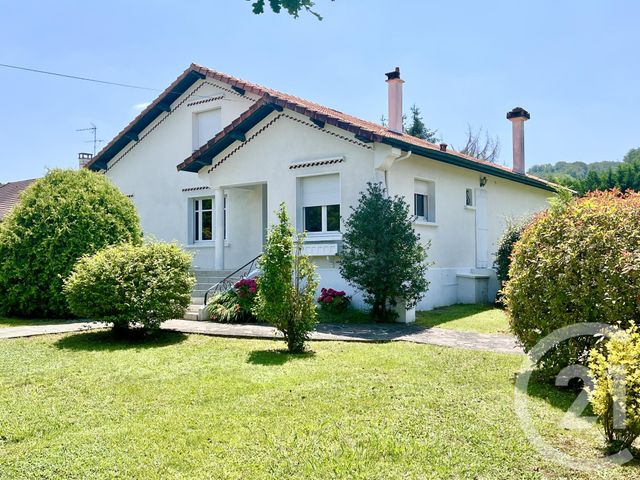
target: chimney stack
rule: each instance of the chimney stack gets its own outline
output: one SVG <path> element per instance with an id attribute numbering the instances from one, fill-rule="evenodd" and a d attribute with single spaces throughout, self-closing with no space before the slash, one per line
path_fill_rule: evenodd
<path id="1" fill-rule="evenodd" d="M 530 113 L 520 107 L 516 107 L 511 111 L 507 113 L 506 118 L 512 122 L 513 159 L 513 163 L 512 170 L 516 173 L 525 174 L 525 162 L 524 139 L 524 122 L 530 119 Z"/>
<path id="2" fill-rule="evenodd" d="M 397 133 L 403 133 L 403 123 L 402 119 L 403 115 L 402 106 L 402 85 L 404 82 L 400 77 L 400 70 L 397 66 L 393 72 L 386 73 L 388 86 L 388 128 Z"/>
<path id="3" fill-rule="evenodd" d="M 78 153 L 78 156 L 79 168 L 84 168 L 88 162 L 92 159 L 93 155 L 94 154 L 88 153 Z"/>

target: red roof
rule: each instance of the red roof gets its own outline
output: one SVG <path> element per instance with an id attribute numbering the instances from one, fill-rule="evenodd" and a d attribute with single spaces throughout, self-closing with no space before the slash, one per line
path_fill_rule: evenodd
<path id="1" fill-rule="evenodd" d="M 6 184 L 0 185 L 0 221 L 2 221 L 9 212 L 19 201 L 20 193 L 35 181 L 35 179 L 29 179 L 20 181 L 12 182 Z"/>
<path id="2" fill-rule="evenodd" d="M 176 93 L 181 90 L 184 82 L 195 75 L 224 83 L 237 90 L 251 93 L 261 98 L 265 102 L 274 103 L 280 106 L 365 137 L 375 142 L 392 141 L 401 142 L 409 147 L 412 146 L 440 153 L 440 146 L 407 134 L 394 132 L 380 124 L 361 119 L 310 101 L 225 74 L 196 64 L 191 64 L 157 99 L 142 112 L 126 127 L 88 164 L 88 168 L 98 164 L 104 154 L 108 153 L 107 158 L 113 158 L 113 153 L 132 130 L 136 130 L 138 122 L 152 114 L 164 102 L 176 98 Z M 446 156 L 462 159 L 463 163 L 473 163 L 490 169 L 504 172 L 511 177 L 516 175 L 529 183 L 534 183 L 548 188 L 554 184 L 530 175 L 515 174 L 510 168 L 473 157 L 447 148 Z M 257 109 L 259 105 L 254 105 L 244 114 L 180 164 L 178 168 L 183 169 L 199 159 L 200 155 L 207 151 L 207 147 L 215 143 L 236 126 L 252 112 Z"/>

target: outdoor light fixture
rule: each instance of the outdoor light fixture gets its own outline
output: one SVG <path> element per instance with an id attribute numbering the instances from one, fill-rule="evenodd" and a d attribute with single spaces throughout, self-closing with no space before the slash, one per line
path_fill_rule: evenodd
<path id="1" fill-rule="evenodd" d="M 481 178 L 480 176 L 480 183 L 479 181 L 480 187 L 484 187 L 486 185 L 487 181 L 487 180 L 486 176 L 482 176 Z"/>

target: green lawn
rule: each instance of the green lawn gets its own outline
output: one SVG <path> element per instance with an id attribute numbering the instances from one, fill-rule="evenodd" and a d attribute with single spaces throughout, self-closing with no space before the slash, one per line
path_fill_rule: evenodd
<path id="1" fill-rule="evenodd" d="M 513 375 L 524 357 L 397 342 L 378 344 L 313 342 L 313 353 L 295 357 L 278 352 L 281 341 L 225 339 L 165 332 L 145 343 L 113 342 L 106 331 L 1 341 L 0 357 L 0 478 L 149 478 L 153 479 L 234 478 L 380 478 L 569 478 L 598 479 L 639 478 L 638 466 L 587 474 L 573 472 L 540 457 L 527 442 L 513 413 Z M 531 400 L 544 436 L 564 449 L 588 457 L 600 456 L 598 431 L 567 432 L 554 426 L 561 409 L 569 406 L 574 396 L 538 385 Z"/>
<path id="2" fill-rule="evenodd" d="M 474 304 L 461 304 L 448 307 L 439 308 L 429 311 L 419 311 L 416 315 L 416 324 L 428 327 L 437 327 L 456 330 L 483 333 L 509 333 L 509 325 L 507 316 L 504 311 L 490 305 Z"/>
<path id="3" fill-rule="evenodd" d="M 11 318 L 0 317 L 0 328 L 19 327 L 23 326 L 42 325 L 47 325 L 64 323 L 68 323 L 70 320 L 43 319 Z"/>

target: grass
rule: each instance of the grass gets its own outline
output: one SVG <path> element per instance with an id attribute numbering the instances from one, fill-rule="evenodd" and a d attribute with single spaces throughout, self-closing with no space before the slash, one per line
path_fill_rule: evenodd
<path id="1" fill-rule="evenodd" d="M 20 327 L 25 326 L 42 325 L 46 325 L 67 323 L 71 320 L 49 319 L 38 319 L 18 318 L 14 318 L 0 317 L 0 328 Z"/>
<path id="2" fill-rule="evenodd" d="M 373 321 L 368 313 L 354 308 L 348 308 L 345 312 L 337 314 L 335 313 L 331 313 L 321 308 L 317 309 L 319 323 L 345 323 L 356 324 L 371 323 Z"/>
<path id="3" fill-rule="evenodd" d="M 482 333 L 509 333 L 509 325 L 507 316 L 505 312 L 491 305 L 475 304 L 461 304 L 448 307 L 439 308 L 429 311 L 419 311 L 416 315 L 416 324 L 428 327 L 436 327 L 455 330 Z"/>
<path id="4" fill-rule="evenodd" d="M 396 342 L 380 344 L 312 342 L 313 353 L 301 355 L 282 354 L 282 342 L 215 338 L 163 332 L 145 342 L 115 342 L 106 331 L 1 341 L 0 356 L 0 478 L 143 478 L 147 479 L 238 478 L 475 478 L 530 479 L 546 478 L 609 479 L 638 478 L 640 468 L 632 466 L 590 473 L 574 472 L 542 458 L 525 439 L 513 412 L 513 375 L 524 357 Z M 537 385 L 530 401 L 543 435 L 564 450 L 591 458 L 600 456 L 601 439 L 597 431 L 563 431 L 554 425 L 562 412 L 573 400 L 574 395 Z"/>

